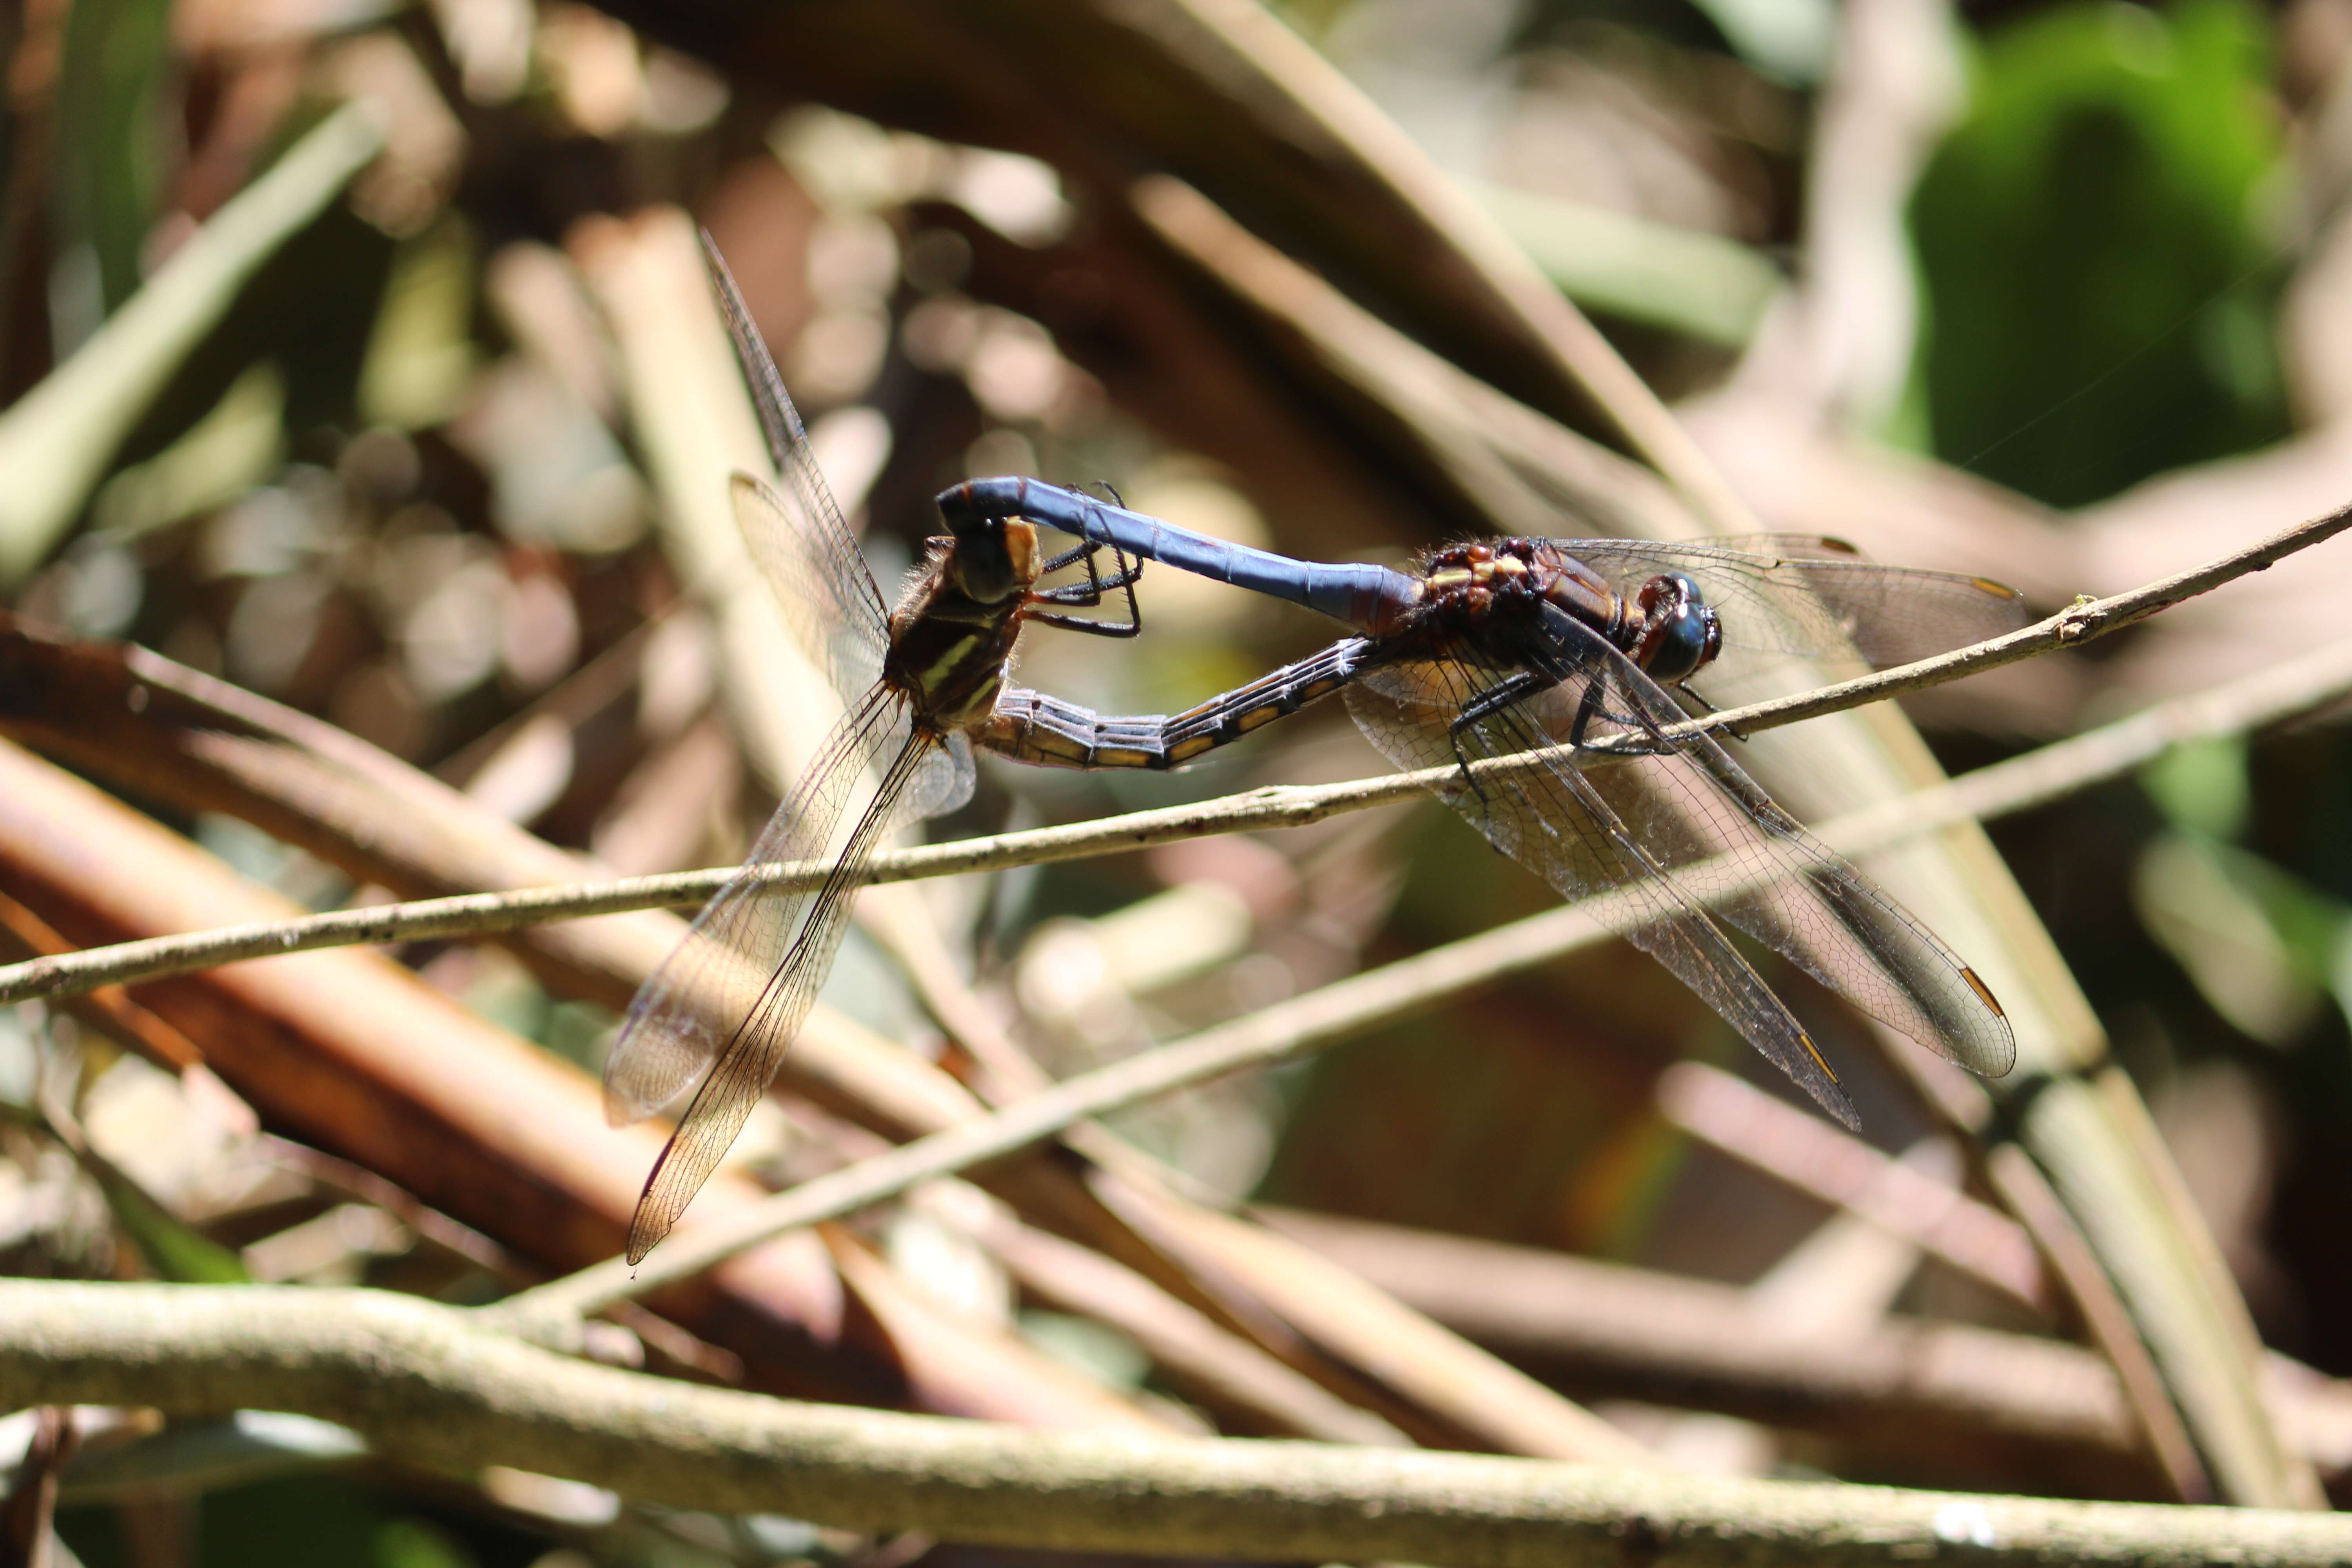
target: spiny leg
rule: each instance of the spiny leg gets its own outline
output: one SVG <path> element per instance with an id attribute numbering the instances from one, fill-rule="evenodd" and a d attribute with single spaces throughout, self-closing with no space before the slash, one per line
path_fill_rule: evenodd
<path id="1" fill-rule="evenodd" d="M 1610 756 L 1636 757 L 1665 754 L 1678 749 L 1663 736 L 1650 717 L 1637 710 L 1631 719 L 1604 711 L 1606 682 L 1597 672 L 1587 680 L 1566 743 L 1572 749 Z M 1593 744 L 1585 739 L 1592 721 L 1604 716 L 1625 728 L 1625 732 Z"/>
<path id="2" fill-rule="evenodd" d="M 1566 683 L 1567 677 L 1544 670 L 1522 668 L 1512 672 L 1472 698 L 1447 728 L 1449 744 L 1465 780 L 1484 806 L 1492 806 L 1471 767 L 1462 737 L 1468 729 L 1543 692 Z M 1605 710 L 1606 681 L 1597 671 L 1587 677 L 1564 743 L 1570 749 L 1622 756 L 1657 755 L 1675 750 L 1638 711 L 1631 722 L 1648 732 L 1636 742 L 1630 733 L 1596 745 L 1587 742 L 1590 727 L 1601 717 L 1622 724 L 1628 721 Z"/>
<path id="3" fill-rule="evenodd" d="M 1678 683 L 1664 688 L 1692 717 L 1701 719 L 1712 717 L 1725 710 L 1688 686 Z M 1750 738 L 1747 731 L 1735 728 L 1726 728 L 1716 732 L 1723 738 L 1746 743 Z"/>
<path id="4" fill-rule="evenodd" d="M 1472 697 L 1447 727 L 1448 742 L 1465 782 L 1476 796 L 1483 809 L 1492 805 L 1475 773 L 1461 738 L 1470 728 L 1538 692 L 1559 684 L 1555 678 L 1534 669 L 1517 669 Z"/>
<path id="5" fill-rule="evenodd" d="M 1144 563 L 1139 558 L 1131 563 L 1121 551 L 1112 550 L 1118 569 L 1107 577 L 1097 574 L 1096 563 L 1098 545 L 1089 540 L 1049 560 L 1042 570 L 1045 574 L 1083 560 L 1087 565 L 1087 582 L 1032 592 L 1031 602 L 1088 606 L 1099 605 L 1108 590 L 1123 590 L 1127 600 L 1127 619 L 1123 622 L 1096 620 L 1046 611 L 1031 611 L 1027 618 L 1090 635 L 1122 637 L 1138 636 L 1142 628 L 1134 585 L 1142 574 Z"/>

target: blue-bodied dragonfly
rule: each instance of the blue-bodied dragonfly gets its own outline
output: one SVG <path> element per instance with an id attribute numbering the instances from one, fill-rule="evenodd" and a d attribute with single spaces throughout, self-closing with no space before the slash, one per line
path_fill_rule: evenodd
<path id="1" fill-rule="evenodd" d="M 649 1174 L 631 1222 L 626 1256 L 635 1263 L 669 1232 L 733 1142 L 807 1016 L 838 951 L 865 865 L 902 819 L 951 810 L 971 793 L 971 745 L 1045 765 L 1147 766 L 1168 748 L 1167 721 L 1110 719 L 1006 684 L 1007 665 L 1023 626 L 1037 623 L 1102 636 L 1129 637 L 1140 628 L 1133 586 L 1142 566 L 1116 554 L 1116 570 L 1100 574 L 1091 542 L 1049 559 L 1032 523 L 1015 517 L 960 519 L 933 541 L 895 609 L 887 605 L 817 467 L 798 416 L 717 251 L 704 237 L 714 286 L 782 485 L 738 473 L 731 483 L 737 519 L 803 649 L 845 699 L 845 711 L 752 847 L 744 868 L 703 908 L 682 943 L 639 990 L 606 1063 L 606 1108 L 616 1122 L 646 1116 L 694 1089 L 676 1131 Z M 760 867 L 795 860 L 830 867 L 814 889 L 773 892 Z M 1116 591 L 1126 595 L 1125 621 L 1076 615 Z M 1085 579 L 1041 587 L 1047 574 L 1081 564 Z"/>
<path id="2" fill-rule="evenodd" d="M 1371 564 L 1307 563 L 1202 535 L 1038 480 L 974 479 L 940 497 L 941 514 L 961 529 L 988 519 L 1028 519 L 1115 550 L 1310 606 L 1349 626 L 1357 636 L 1173 720 L 1124 721 L 1164 749 L 1155 765 L 1171 767 L 1336 689 L 1371 742 L 1401 769 L 1454 764 L 1457 778 L 1440 793 L 1492 843 L 1574 900 L 1611 892 L 1633 901 L 1639 924 L 1630 934 L 1837 1119 L 1859 1126 L 1852 1103 L 1811 1037 L 1708 910 L 1780 952 L 1876 1019 L 1979 1074 L 1998 1078 L 2014 1065 L 2014 1034 L 1978 973 L 1866 876 L 1811 837 L 1709 736 L 1677 727 L 1689 717 L 1673 691 L 1705 708 L 1701 677 L 1754 678 L 1769 659 L 1855 660 L 1887 668 L 2017 628 L 2026 620 L 2021 596 L 1986 578 L 1872 565 L 1835 541 L 1780 537 L 1678 546 L 1622 540 L 1493 539 L 1434 549 L 1406 572 Z M 1040 710 L 1037 727 L 1056 737 L 1085 733 Z M 1491 770 L 1473 763 L 1525 753 L 1527 764 Z"/>

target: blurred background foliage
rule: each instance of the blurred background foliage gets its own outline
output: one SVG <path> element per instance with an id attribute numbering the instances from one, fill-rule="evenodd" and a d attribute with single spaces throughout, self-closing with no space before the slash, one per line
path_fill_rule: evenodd
<path id="1" fill-rule="evenodd" d="M 2162 470 L 2269 444 L 2288 429 L 2274 327 L 2289 199 L 2276 111 L 2265 94 L 2273 71 L 2265 16 L 2253 8 L 2219 0 L 2159 13 L 2131 5 L 2074 6 L 2015 19 L 1973 51 L 1969 106 L 1925 173 L 1912 208 L 1930 322 L 1921 368 L 1928 445 L 1939 457 L 2057 506 L 2097 500 Z"/>
<path id="2" fill-rule="evenodd" d="M 23 623 L 140 645 L 340 727 L 615 873 L 734 858 L 776 798 L 725 705 L 720 636 L 665 541 L 667 500 L 598 258 L 607 216 L 683 205 L 729 254 L 884 584 L 916 557 L 940 487 L 971 473 L 1114 482 L 1130 507 L 1300 554 L 1397 554 L 1444 532 L 1444 508 L 1295 508 L 1275 456 L 1212 445 L 1134 391 L 1186 321 L 1123 315 L 1112 220 L 1064 170 L 804 101 L 569 0 L 25 0 L 11 5 L 0 224 L 0 389 L 22 400 L 344 96 L 391 105 L 386 154 L 278 242 L 129 419 L 93 483 L 54 518 L 6 521 L 30 569 L 7 590 Z M 1799 395 L 1765 374 L 1823 243 L 1822 106 L 1839 80 L 1841 11 L 1826 0 L 1300 0 L 1279 13 L 1472 195 L 1664 395 L 1773 527 L 1849 532 L 1883 556 L 2012 578 L 2042 605 L 2129 587 L 2352 492 L 2352 265 L 2338 213 L 2352 171 L 2352 2 L 2054 0 L 1932 13 L 1956 80 L 1899 204 L 1906 310 L 1858 318 L 1893 363 L 1891 395 L 1820 443 L 1772 423 Z M 2212 744 L 2000 829 L 1997 837 L 2144 1091 L 2270 1342 L 2335 1375 L 2351 1374 L 2352 760 L 2336 728 L 2313 723 L 2247 744 Z M 1698 1144 L 1651 1109 L 1660 1070 L 1685 1056 L 1769 1075 L 1664 973 L 1619 948 L 1578 957 L 1305 1066 L 1138 1110 L 1119 1129 L 1214 1193 L 1750 1283 L 1821 1225 L 1824 1211 Z M 1024 1045 L 1065 1074 L 1555 901 L 1448 815 L 1426 809 L 933 888 L 929 908 Z M 22 1274 L 370 1282 L 464 1301 L 504 1288 L 463 1237 L 215 1110 L 86 1023 L 29 1005 L 0 1015 L 0 1267 Z M 153 1468 L 67 1510 L 64 1535 L 88 1563 L 906 1562 L 920 1552 L 776 1521 L 661 1517 L 532 1476 L 478 1484 L 360 1470 L 269 1481 L 148 1448 Z M 2271 582 L 2084 660 L 1916 707 L 1947 762 L 1975 763 L 2339 635 L 2344 571 L 2299 558 Z M 1047 636 L 1024 647 L 1023 682 L 1112 711 L 1172 710 L 1315 646 L 1317 628 L 1244 596 L 1157 572 L 1134 657 Z M 995 769 L 946 836 L 1381 769 L 1334 704 L 1171 779 Z M 866 1228 L 908 1278 L 1113 1389 L 1173 1406 L 1131 1340 L 1022 1290 L 936 1217 L 913 1210 Z M 426 943 L 400 958 L 481 1016 L 593 1068 L 613 1015 L 493 948 Z M 1884 1457 L 1720 1415 L 1677 1429 L 1654 1408 L 1624 1419 L 1734 1469 L 1881 1475 Z M 246 823 L 147 802 L 245 874 L 314 908 L 381 892 Z M 877 940 L 857 933 L 825 999 L 881 1034 L 936 1055 L 941 1040 Z M 1853 1026 L 1797 984 L 1891 1152 L 1930 1128 Z M 738 1163 L 777 1180 L 864 1147 L 787 1095 Z M 2016 1329 L 2056 1327 L 1930 1264 L 1892 1288 L 1903 1308 Z M 345 1462 L 332 1443 L 273 1430 L 215 1435 L 262 1471 Z M 1227 388 L 1243 422 L 1292 366 L 1247 383 L 1205 351 L 1193 388 Z M 1362 450 L 1372 490 L 1411 460 Z M 837 61 L 862 91 L 890 62 Z"/>

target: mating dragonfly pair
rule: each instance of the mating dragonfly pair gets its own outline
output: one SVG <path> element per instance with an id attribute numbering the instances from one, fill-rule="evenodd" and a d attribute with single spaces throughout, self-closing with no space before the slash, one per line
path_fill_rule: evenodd
<path id="1" fill-rule="evenodd" d="M 646 1115 L 692 1088 L 695 1094 L 648 1179 L 628 1233 L 628 1258 L 640 1260 L 674 1226 L 763 1094 L 832 964 L 868 858 L 903 818 L 952 809 L 971 793 L 972 744 L 1032 764 L 1170 769 L 1340 689 L 1366 736 L 1400 768 L 1453 765 L 1444 796 L 1496 846 L 1574 900 L 1611 891 L 1633 900 L 1641 923 L 1632 935 L 1843 1123 L 1858 1125 L 1852 1105 L 1808 1033 L 1734 944 L 1716 915 L 1780 952 L 1875 1018 L 1977 1072 L 2000 1077 L 2015 1058 L 2010 1024 L 1977 973 L 1865 876 L 1810 837 L 1707 734 L 1681 730 L 1694 679 L 1776 655 L 1898 664 L 2016 628 L 2025 617 L 2019 595 L 1982 578 L 1868 565 L 1832 541 L 1780 539 L 1677 547 L 1627 541 L 1494 539 L 1433 551 L 1410 573 L 1368 564 L 1311 564 L 1203 536 L 1073 491 L 1018 478 L 970 480 L 938 498 L 945 524 L 896 609 L 887 606 L 816 466 L 796 413 L 715 248 L 709 259 L 782 486 L 734 478 L 737 516 L 803 648 L 847 700 L 846 712 L 729 883 L 635 999 L 607 1064 L 607 1105 L 617 1121 Z M 1139 630 L 1134 588 L 1146 559 L 1321 610 L 1354 633 L 1322 652 L 1172 717 L 1110 718 L 1006 682 L 1009 656 L 1024 623 L 1123 637 Z M 758 867 L 777 861 L 816 861 L 831 870 L 814 891 L 771 893 Z M 1071 551 L 1047 554 L 1040 524 L 1077 537 Z M 1123 595 L 1125 620 L 1077 616 Z M 1047 574 L 1079 565 L 1085 579 L 1041 588 Z"/>

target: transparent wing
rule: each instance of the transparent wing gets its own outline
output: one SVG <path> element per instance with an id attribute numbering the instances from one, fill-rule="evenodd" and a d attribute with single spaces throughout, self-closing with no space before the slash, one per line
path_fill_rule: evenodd
<path id="1" fill-rule="evenodd" d="M 706 233 L 702 240 L 714 287 L 741 371 L 753 399 L 781 484 L 776 489 L 741 473 L 734 478 L 735 512 L 748 546 L 785 610 L 803 647 L 845 694 L 861 692 L 873 685 L 887 644 L 887 608 L 817 466 L 803 426 L 726 266 Z"/>
<path id="2" fill-rule="evenodd" d="M 976 772 L 971 739 L 962 731 L 950 731 L 941 744 L 929 750 L 908 789 L 903 816 L 912 819 L 926 819 L 958 810 L 971 800 L 976 787 Z"/>
<path id="3" fill-rule="evenodd" d="M 1634 938 L 1833 1114 L 1851 1122 L 1852 1108 L 1802 1029 L 1700 906 L 1708 904 L 1879 1020 L 1988 1077 L 2007 1072 L 2015 1057 L 2008 1021 L 1971 970 L 1891 899 L 1778 808 L 1715 742 L 1701 736 L 1656 754 L 1603 762 L 1553 749 L 1538 767 L 1447 789 L 1447 799 L 1499 847 L 1573 900 L 1617 890 L 1650 921 Z M 1681 713 L 1672 699 L 1616 650 L 1564 615 L 1555 617 L 1544 672 L 1559 682 L 1460 731 L 1463 753 L 1475 760 L 1565 742 L 1591 696 L 1584 739 L 1645 743 Z M 1351 708 L 1372 742 L 1402 767 L 1454 763 L 1453 717 L 1496 676 L 1448 659 L 1432 658 L 1384 668 L 1350 692 Z"/>
<path id="4" fill-rule="evenodd" d="M 844 529 L 840 537 L 849 554 L 835 550 L 807 508 L 751 475 L 737 473 L 731 481 L 735 515 L 748 547 L 767 578 L 796 645 L 845 697 L 869 689 L 878 681 L 887 645 L 887 621 L 872 575 Z"/>
<path id="5" fill-rule="evenodd" d="M 1592 567 L 1622 592 L 1632 592 L 1662 571 L 1681 571 L 1693 577 L 1721 616 L 1726 651 L 1716 670 L 1715 686 L 1740 683 L 1758 662 L 1790 656 L 1838 661 L 1858 658 L 1874 668 L 1891 668 L 2017 630 L 2030 616 L 2021 595 L 1996 582 L 1958 574 L 1885 566 L 1865 561 L 1841 541 L 1808 536 L 1748 536 L 1712 544 L 1663 544 L 1621 540 L 1559 540 L 1548 542 Z M 1713 689 L 1705 673 L 1693 684 Z"/>
<path id="6" fill-rule="evenodd" d="M 1500 778 L 1484 777 L 1477 791 L 1457 783 L 1439 792 L 1496 847 L 1544 879 L 1571 901 L 1613 890 L 1629 900 L 1641 923 L 1628 939 L 1657 959 L 1845 1126 L 1859 1129 L 1859 1117 L 1807 1033 L 1719 928 L 1654 858 L 1574 764 L 1564 762 Z M 1371 742 L 1402 770 L 1447 764 L 1456 760 L 1447 733 L 1451 717 L 1493 677 L 1450 660 L 1416 660 L 1381 669 L 1348 690 L 1349 709 Z M 1517 715 L 1507 713 L 1468 727 L 1460 737 L 1470 760 L 1528 750 L 1546 740 Z"/>
<path id="7" fill-rule="evenodd" d="M 616 1122 L 648 1114 L 690 1086 L 698 1087 L 650 1175 L 630 1227 L 629 1258 L 635 1262 L 667 1234 L 740 1131 L 806 1015 L 839 947 L 861 869 L 897 817 L 907 788 L 932 748 L 917 738 L 896 697 L 877 689 L 837 726 L 792 796 L 782 805 L 752 849 L 746 868 L 705 906 L 682 943 L 639 992 L 607 1063 L 605 1084 L 608 1112 Z M 751 869 L 769 861 L 811 860 L 833 865 L 825 882 L 814 890 L 773 894 Z M 845 836 L 840 826 L 871 776 L 871 763 L 887 753 L 891 760 Z"/>

